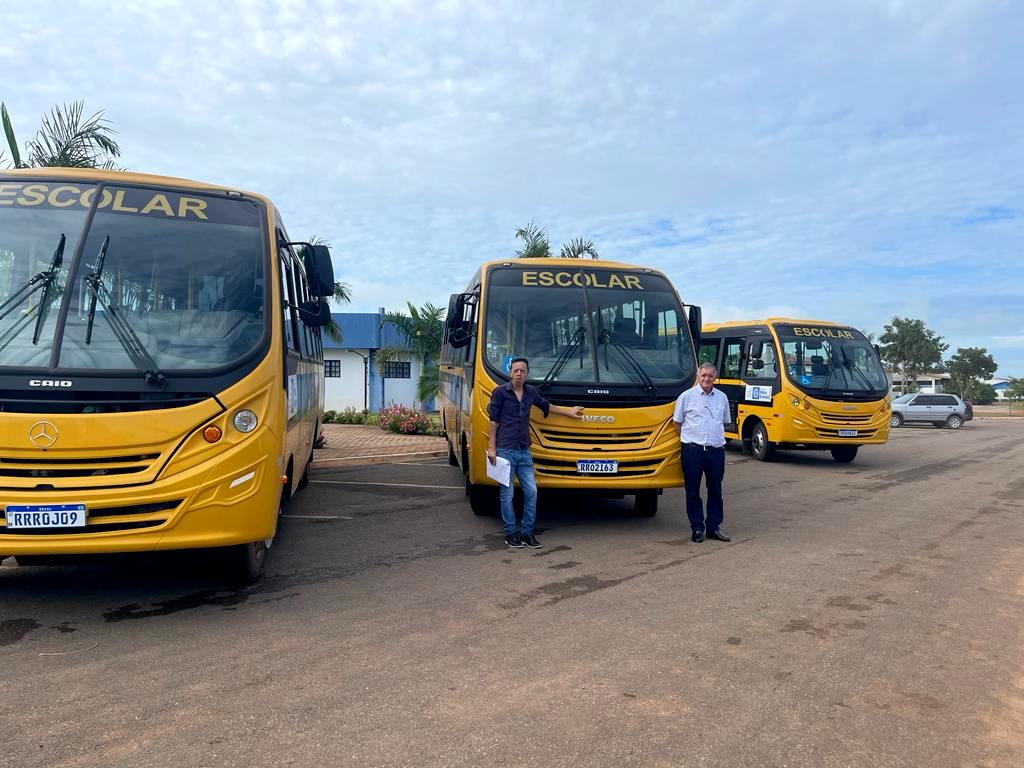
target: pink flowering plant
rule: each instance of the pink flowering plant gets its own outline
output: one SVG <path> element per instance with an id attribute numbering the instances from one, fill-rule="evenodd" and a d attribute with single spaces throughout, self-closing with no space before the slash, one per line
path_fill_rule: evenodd
<path id="1" fill-rule="evenodd" d="M 425 414 L 401 405 L 391 404 L 380 411 L 379 418 L 379 426 L 386 431 L 403 434 L 430 434 L 434 429 L 430 417 Z"/>

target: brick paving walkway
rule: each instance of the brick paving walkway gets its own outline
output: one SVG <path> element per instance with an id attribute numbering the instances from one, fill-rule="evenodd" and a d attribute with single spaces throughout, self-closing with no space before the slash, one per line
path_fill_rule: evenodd
<path id="1" fill-rule="evenodd" d="M 326 424 L 322 427 L 326 442 L 325 447 L 314 451 L 314 467 L 327 467 L 380 462 L 393 460 L 426 458 L 434 456 L 447 456 L 446 439 L 435 436 L 394 434 L 373 426 Z"/>

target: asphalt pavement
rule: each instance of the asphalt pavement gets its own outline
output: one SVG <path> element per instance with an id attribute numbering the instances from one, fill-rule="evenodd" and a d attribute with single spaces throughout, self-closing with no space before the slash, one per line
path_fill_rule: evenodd
<path id="1" fill-rule="evenodd" d="M 442 458 L 318 471 L 284 517 L 264 582 L 241 591 L 223 588 L 211 558 L 192 553 L 102 559 L 60 568 L 0 566 L 0 753 L 10 766 L 545 766 L 1020 766 L 1024 760 L 1024 421 L 976 420 L 958 431 L 901 427 L 885 447 L 864 448 L 853 465 L 838 465 L 826 454 L 785 454 L 765 465 L 735 450 L 728 451 L 725 528 L 733 542 L 690 543 L 681 490 L 667 491 L 655 519 L 633 517 L 630 502 L 541 496 L 538 551 L 506 549 L 497 518 L 475 517 L 465 499 L 461 475 Z"/>

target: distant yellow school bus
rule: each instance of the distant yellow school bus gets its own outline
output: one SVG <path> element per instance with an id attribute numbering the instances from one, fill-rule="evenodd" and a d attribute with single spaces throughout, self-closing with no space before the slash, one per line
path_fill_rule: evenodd
<path id="1" fill-rule="evenodd" d="M 889 432 L 890 400 L 888 382 L 877 352 L 860 331 L 848 326 L 824 321 L 783 318 L 704 325 L 698 356 L 701 363 L 710 362 L 718 367 L 718 386 L 730 400 L 732 423 L 726 428 L 726 438 L 742 440 L 757 460 L 771 460 L 776 450 L 829 450 L 837 463 L 853 462 L 860 446 L 885 444 Z"/>
<path id="2" fill-rule="evenodd" d="M 306 483 L 322 402 L 322 352 L 319 329 L 330 313 L 322 297 L 332 293 L 333 271 L 327 249 L 289 242 L 278 210 L 262 196 L 190 181 L 131 173 L 65 169 L 34 169 L 0 173 L 0 557 L 14 555 L 21 562 L 45 562 L 46 556 L 220 547 L 233 577 L 251 581 L 261 574 L 283 502 Z"/>
<path id="3" fill-rule="evenodd" d="M 696 364 L 693 337 L 700 329 L 700 307 L 684 307 L 670 281 L 657 270 L 614 262 L 555 259 L 490 261 L 482 265 L 462 293 L 451 296 L 444 334 L 439 405 L 449 448 L 449 462 L 462 468 L 472 509 L 478 514 L 497 512 L 496 486 L 485 474 L 489 419 L 487 408 L 493 388 L 508 383 L 511 359 L 522 356 L 529 360 L 528 382 L 554 404 L 585 406 L 583 421 L 552 414 L 546 420 L 536 408 L 531 415 L 532 451 L 538 487 L 585 490 L 613 496 L 634 495 L 636 512 L 647 517 L 656 514 L 661 489 L 682 486 L 678 433 L 671 421 L 674 400 L 695 381 Z"/>

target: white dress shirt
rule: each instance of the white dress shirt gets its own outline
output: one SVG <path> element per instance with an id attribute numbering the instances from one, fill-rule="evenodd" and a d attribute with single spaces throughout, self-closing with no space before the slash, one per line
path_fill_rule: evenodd
<path id="1" fill-rule="evenodd" d="M 677 399 L 672 421 L 681 426 L 680 437 L 681 443 L 693 443 L 704 446 L 719 447 L 725 446 L 724 425 L 731 422 L 728 397 L 721 391 L 713 388 L 710 393 L 705 393 L 699 384 L 683 392 Z"/>

